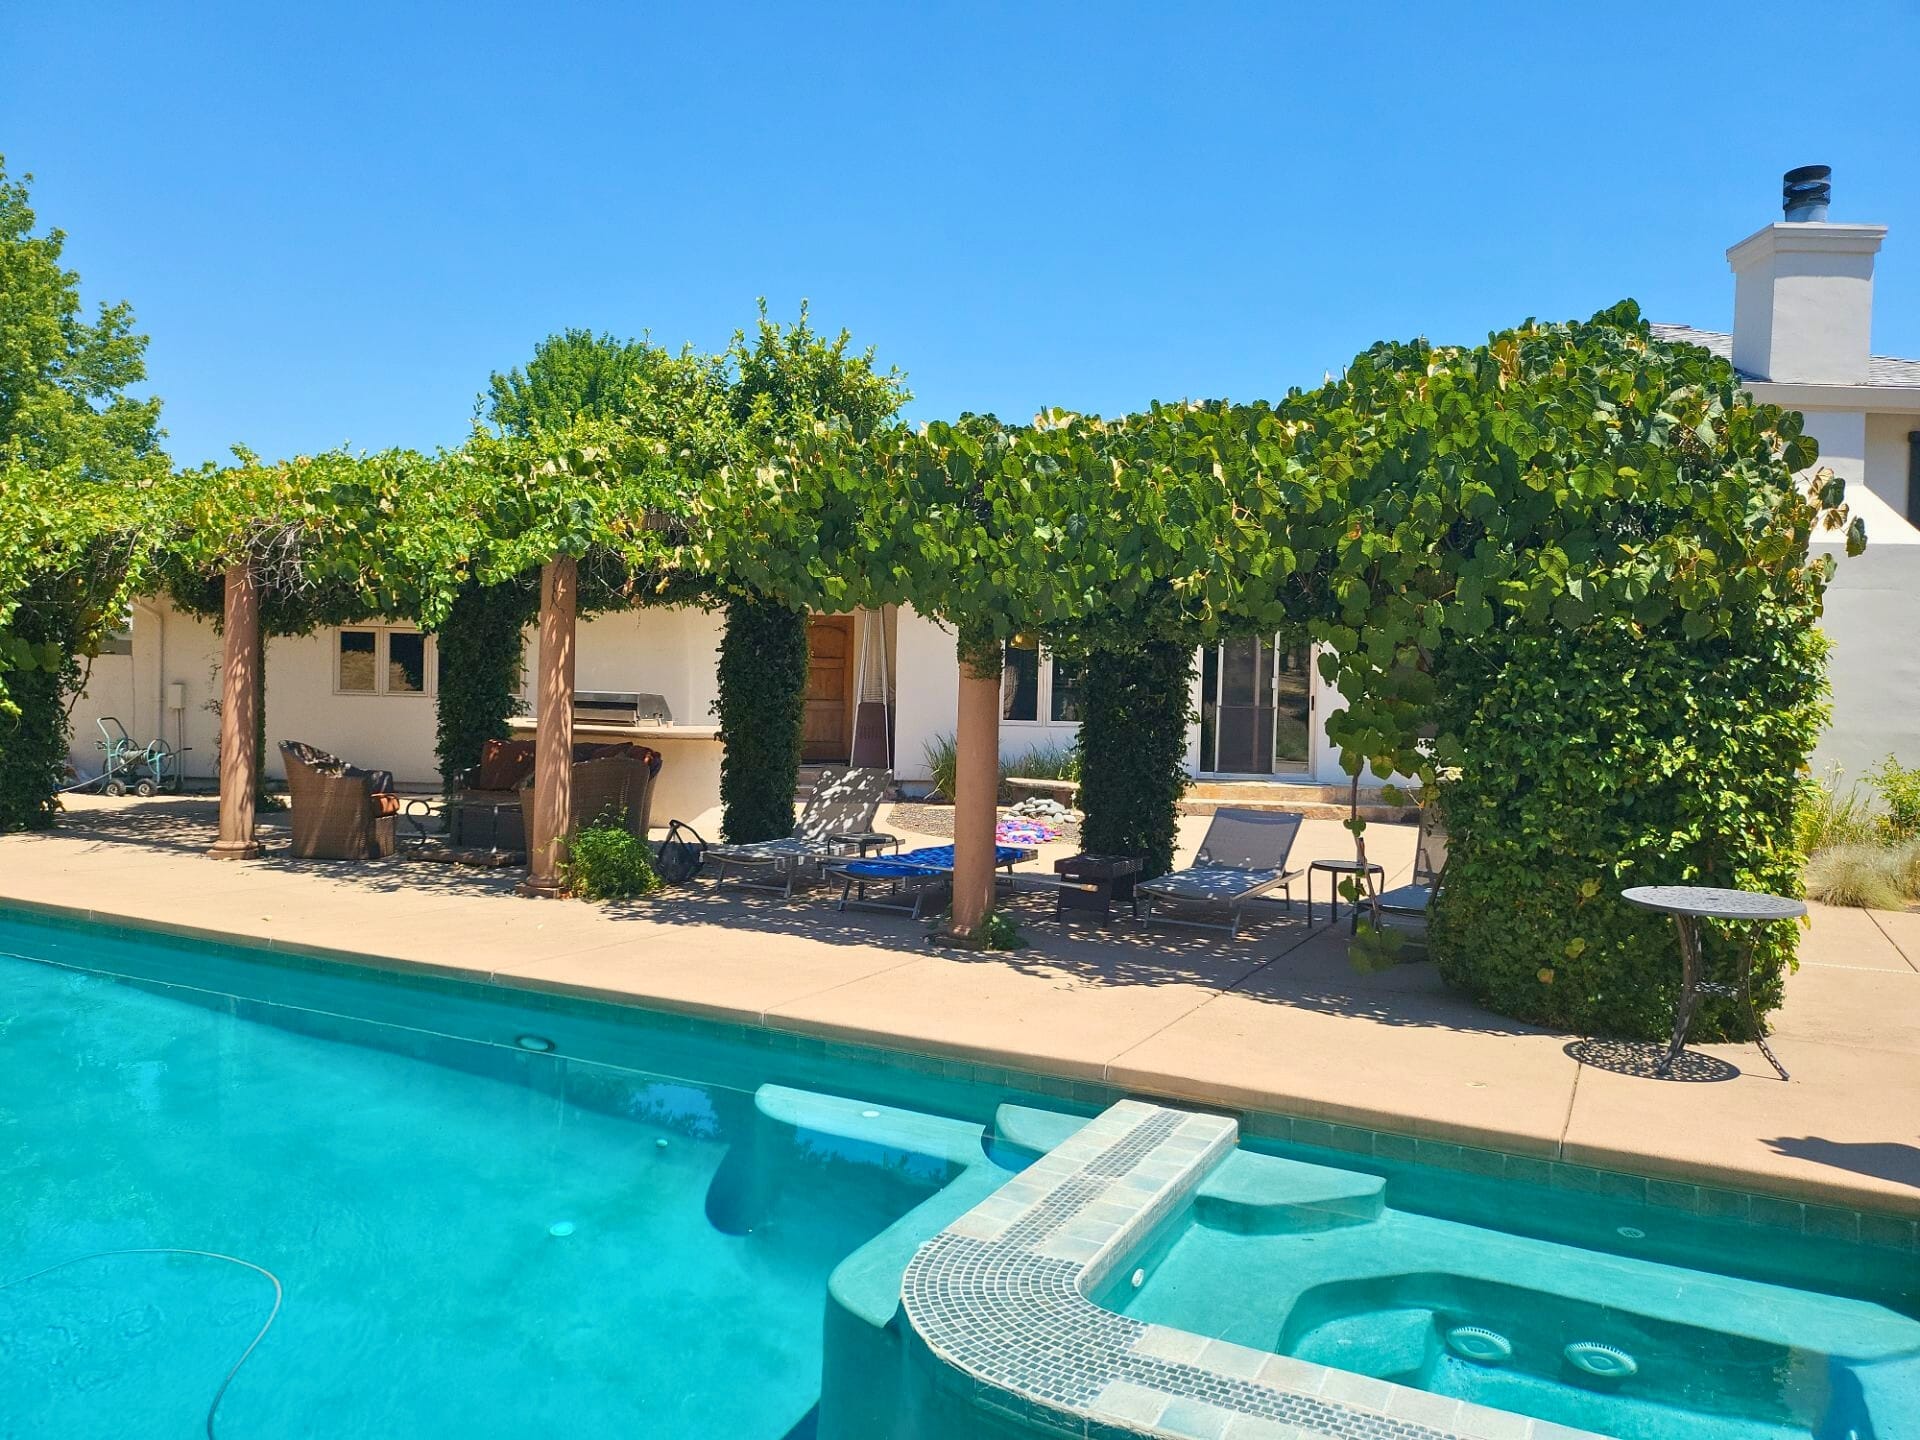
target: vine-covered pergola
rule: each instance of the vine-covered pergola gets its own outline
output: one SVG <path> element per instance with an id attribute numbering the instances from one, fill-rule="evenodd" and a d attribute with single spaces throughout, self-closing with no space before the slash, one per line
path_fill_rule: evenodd
<path id="1" fill-rule="evenodd" d="M 159 564 L 224 582 L 220 856 L 250 854 L 258 760 L 251 716 L 263 606 L 406 615 L 433 629 L 466 591 L 540 576 L 537 749 L 529 888 L 552 890 L 567 831 L 573 640 L 583 565 L 629 599 L 673 583 L 804 612 L 908 603 L 956 632 L 960 667 L 953 935 L 975 937 L 992 909 L 1000 647 L 1016 633 L 1115 665 L 1228 636 L 1291 629 L 1318 643 L 1322 672 L 1346 700 L 1326 724 L 1349 772 L 1451 779 L 1445 803 L 1457 845 L 1434 942 L 1444 968 L 1513 1014 L 1589 1018 L 1664 946 L 1611 899 L 1624 873 L 1792 888 L 1792 790 L 1824 714 L 1818 616 L 1828 570 L 1808 550 L 1817 530 L 1848 523 L 1837 482 L 1796 480 L 1817 458 L 1795 415 L 1751 402 L 1724 360 L 1653 339 L 1630 303 L 1578 324 L 1525 324 L 1473 348 L 1384 343 L 1359 357 L 1338 381 L 1270 403 L 1161 405 L 1113 420 L 1051 411 L 1022 426 L 976 415 L 923 427 L 789 416 L 725 447 L 689 447 L 642 419 L 593 420 L 522 436 L 483 432 L 457 451 L 240 464 L 177 476 L 156 509 Z M 1784 933 L 1755 960 L 1773 985 L 1793 946 Z M 1621 773 L 1617 746 L 1630 734 L 1638 773 Z M 1084 764 L 1126 766 L 1111 752 Z"/>

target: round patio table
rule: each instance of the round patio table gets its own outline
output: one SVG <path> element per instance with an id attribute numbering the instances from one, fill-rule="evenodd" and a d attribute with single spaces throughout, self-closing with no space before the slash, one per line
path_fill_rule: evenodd
<path id="1" fill-rule="evenodd" d="M 1703 994 L 1742 1000 L 1754 1029 L 1757 1046 L 1783 1081 L 1791 1077 L 1769 1047 L 1751 999 L 1751 961 L 1755 926 L 1800 917 L 1807 913 L 1804 902 L 1767 893 L 1694 886 L 1638 886 L 1621 891 L 1622 899 L 1638 907 L 1672 916 L 1678 933 L 1683 963 L 1683 988 L 1677 1004 L 1671 1042 L 1655 1073 L 1665 1077 L 1684 1048 L 1688 1029 Z M 1702 919 L 1745 924 L 1747 939 L 1741 953 L 1737 983 L 1715 982 L 1706 978 L 1697 925 Z"/>

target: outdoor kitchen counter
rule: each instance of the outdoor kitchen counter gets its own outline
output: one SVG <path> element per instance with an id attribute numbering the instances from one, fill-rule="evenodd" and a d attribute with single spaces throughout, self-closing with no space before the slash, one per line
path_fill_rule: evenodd
<path id="1" fill-rule="evenodd" d="M 662 768 L 656 781 L 651 806 L 651 823 L 656 830 L 675 818 L 689 821 L 719 804 L 720 768 L 724 745 L 717 725 L 687 725 L 667 723 L 609 724 L 575 721 L 573 729 L 575 743 L 637 742 L 658 750 L 662 757 Z M 532 717 L 510 719 L 509 725 L 516 736 L 533 737 L 537 727 Z"/>

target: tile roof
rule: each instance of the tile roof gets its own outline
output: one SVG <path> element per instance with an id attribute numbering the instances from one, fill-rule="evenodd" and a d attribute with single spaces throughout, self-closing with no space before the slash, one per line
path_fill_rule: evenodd
<path id="1" fill-rule="evenodd" d="M 1870 356 L 1866 385 L 1900 388 L 1920 388 L 1920 360 L 1881 356 Z M 1729 333 L 1702 330 L 1685 325 L 1653 323 L 1650 327 L 1656 338 L 1677 343 L 1689 343 L 1704 347 L 1719 357 L 1731 360 L 1733 339 Z M 1766 378 L 1740 371 L 1742 378 L 1764 382 Z"/>

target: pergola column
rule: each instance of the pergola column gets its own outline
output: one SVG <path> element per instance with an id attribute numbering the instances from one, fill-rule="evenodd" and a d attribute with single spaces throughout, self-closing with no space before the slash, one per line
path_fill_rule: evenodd
<path id="1" fill-rule="evenodd" d="M 956 746 L 956 793 L 954 797 L 955 861 L 953 874 L 952 929 L 956 937 L 970 938 L 993 903 L 999 766 L 1000 677 L 998 664 L 979 665 L 968 659 L 964 642 L 960 659 Z"/>
<path id="2" fill-rule="evenodd" d="M 560 555 L 542 567 L 536 710 L 535 763 L 531 810 L 526 827 L 529 871 L 521 893 L 538 896 L 556 895 L 562 888 L 560 870 L 570 829 L 578 566 L 575 557 Z"/>
<path id="3" fill-rule="evenodd" d="M 258 584 L 249 563 L 232 564 L 225 572 L 219 758 L 219 826 L 217 840 L 207 853 L 214 859 L 229 860 L 256 858 L 263 849 L 255 837 L 255 819 L 262 757 L 258 753 L 258 710 L 263 651 L 260 629 Z"/>

